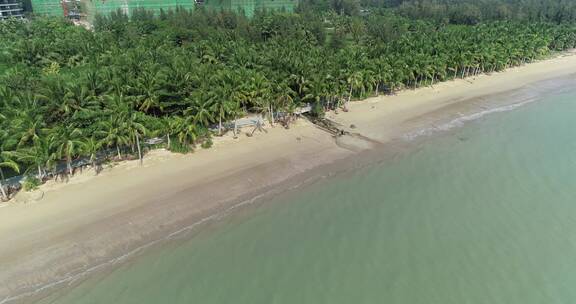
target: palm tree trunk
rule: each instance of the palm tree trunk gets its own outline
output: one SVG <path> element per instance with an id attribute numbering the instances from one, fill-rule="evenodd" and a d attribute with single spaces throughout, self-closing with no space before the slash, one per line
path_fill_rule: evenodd
<path id="1" fill-rule="evenodd" d="M 136 139 L 138 152 L 140 163 L 141 166 L 143 164 L 143 160 L 141 150 L 140 144 L 139 137 L 138 133 L 136 133 Z"/>
<path id="2" fill-rule="evenodd" d="M 70 157 L 67 157 L 67 168 L 70 175 L 72 175 L 72 168 L 71 164 Z"/>
<path id="3" fill-rule="evenodd" d="M 3 200 L 7 200 L 8 198 L 7 194 L 4 189 L 4 187 L 1 181 L 0 182 L 0 190 L 2 197 Z"/>
<path id="4" fill-rule="evenodd" d="M 351 100 L 352 95 L 353 91 L 353 87 L 351 84 L 348 98 L 348 102 L 352 101 Z"/>
<path id="5" fill-rule="evenodd" d="M 234 136 L 237 136 L 238 132 L 237 125 L 237 118 L 235 118 L 234 121 Z"/>
<path id="6" fill-rule="evenodd" d="M 38 172 L 38 177 L 41 181 L 43 178 L 43 173 L 42 169 L 40 165 L 37 166 Z"/>
<path id="7" fill-rule="evenodd" d="M 118 144 L 116 144 L 117 154 L 120 161 L 122 157 L 121 154 L 120 149 Z"/>
<path id="8" fill-rule="evenodd" d="M 219 135 L 222 136 L 222 115 L 219 115 Z"/>
<path id="9" fill-rule="evenodd" d="M 0 167 L 0 181 L 4 181 L 5 179 L 5 177 L 2 169 Z"/>
<path id="10" fill-rule="evenodd" d="M 167 137 L 167 149 L 169 149 L 171 145 L 171 142 L 170 135 L 168 132 Z"/>
<path id="11" fill-rule="evenodd" d="M 274 120 L 273 106 L 271 104 L 269 108 L 269 109 L 271 121 L 271 126 L 274 126 L 275 121 Z"/>
<path id="12" fill-rule="evenodd" d="M 375 96 L 378 96 L 379 83 L 376 84 L 375 92 Z"/>

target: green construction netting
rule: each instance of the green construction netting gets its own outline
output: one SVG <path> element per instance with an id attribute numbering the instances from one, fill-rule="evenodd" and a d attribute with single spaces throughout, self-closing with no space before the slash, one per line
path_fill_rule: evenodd
<path id="1" fill-rule="evenodd" d="M 247 16 L 252 16 L 257 9 L 265 8 L 273 10 L 284 9 L 288 11 L 292 11 L 297 5 L 297 0 L 206 0 L 204 5 L 208 8 L 214 9 L 243 10 Z"/>
<path id="2" fill-rule="evenodd" d="M 32 5 L 32 9 L 35 14 L 47 15 L 56 16 L 61 16 L 63 15 L 63 11 L 62 7 L 61 2 L 60 0 L 31 0 Z"/>
<path id="3" fill-rule="evenodd" d="M 108 14 L 119 9 L 129 14 L 133 10 L 139 8 L 143 8 L 147 10 L 158 10 L 162 9 L 167 10 L 173 9 L 180 7 L 188 9 L 192 9 L 194 6 L 194 0 L 95 0 L 89 1 L 84 1 L 88 14 Z"/>
<path id="4" fill-rule="evenodd" d="M 161 9 L 168 10 L 180 7 L 188 9 L 193 9 L 195 5 L 194 0 L 80 0 L 82 12 L 90 18 L 97 14 L 108 14 L 119 9 L 129 14 L 133 10 L 137 8 L 143 8 L 149 10 L 157 10 Z M 216 9 L 227 9 L 232 10 L 243 9 L 247 16 L 252 16 L 255 10 L 259 8 L 278 9 L 284 8 L 289 11 L 293 10 L 297 3 L 297 0 L 205 0 L 204 5 L 209 8 Z M 31 0 L 32 4 L 33 12 L 37 14 L 63 16 L 63 8 L 60 0 Z"/>

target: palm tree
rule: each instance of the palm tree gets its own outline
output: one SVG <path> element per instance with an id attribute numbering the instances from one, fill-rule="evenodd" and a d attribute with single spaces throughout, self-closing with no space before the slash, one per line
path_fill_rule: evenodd
<path id="1" fill-rule="evenodd" d="M 59 156 L 65 158 L 67 170 L 67 173 L 71 175 L 73 174 L 71 163 L 73 157 L 77 156 L 82 150 L 83 145 L 82 138 L 82 131 L 79 129 L 71 125 L 64 125 L 52 130 L 51 137 L 51 141 L 56 152 Z"/>
<path id="2" fill-rule="evenodd" d="M 97 101 L 95 95 L 85 86 L 76 83 L 72 83 L 65 88 L 66 92 L 63 98 L 58 106 L 59 113 L 66 117 L 70 117 L 80 110 L 84 109 L 97 110 Z"/>
<path id="3" fill-rule="evenodd" d="M 15 162 L 11 160 L 5 159 L 3 159 L 0 163 L 0 171 L 4 168 L 8 168 L 13 170 L 19 174 L 20 170 L 19 165 Z M 3 181 L 4 183 L 4 175 L 0 180 L 0 193 L 2 196 L 2 200 L 8 200 L 8 196 L 4 188 Z"/>
<path id="4" fill-rule="evenodd" d="M 251 78 L 250 91 L 249 95 L 253 104 L 258 108 L 267 112 L 269 121 L 270 121 L 271 125 L 274 125 L 274 111 L 275 101 L 272 97 L 272 88 L 271 84 L 267 78 L 259 73 L 257 73 Z"/>
<path id="5" fill-rule="evenodd" d="M 183 113 L 187 116 L 192 115 L 194 119 L 194 123 L 202 125 L 204 127 L 209 127 L 210 123 L 214 122 L 214 116 L 211 110 L 213 107 L 213 100 L 208 98 L 200 98 L 194 100 L 191 107 L 187 108 Z M 206 97 L 203 94 L 202 97 Z"/>
<path id="6" fill-rule="evenodd" d="M 35 168 L 37 171 L 37 176 L 42 181 L 47 174 L 47 170 L 54 168 L 59 156 L 51 148 L 52 145 L 50 141 L 50 137 L 36 137 L 31 146 L 20 148 L 14 151 L 9 151 L 4 153 L 11 159 L 16 159 L 18 162 L 33 165 L 28 167 L 27 171 Z"/>
<path id="7" fill-rule="evenodd" d="M 141 145 L 140 141 L 142 136 L 147 135 L 148 131 L 142 123 L 143 119 L 142 113 L 138 112 L 132 112 L 126 119 L 123 123 L 124 128 L 130 136 L 131 140 L 135 140 L 136 145 L 137 147 L 140 164 L 141 166 L 143 163 L 143 157 Z"/>
<path id="8" fill-rule="evenodd" d="M 18 137 L 18 146 L 23 146 L 28 145 L 32 143 L 40 137 L 42 133 L 46 130 L 44 120 L 42 116 L 34 115 L 34 113 L 30 113 L 28 108 L 17 112 L 14 120 L 12 121 L 13 127 L 18 133 L 14 135 Z"/>
<path id="9" fill-rule="evenodd" d="M 363 84 L 363 76 L 362 72 L 358 71 L 353 73 L 347 78 L 347 82 L 349 86 L 349 91 L 348 98 L 347 102 L 349 103 L 351 100 L 352 95 L 354 90 L 362 89 L 364 87 Z"/>
<path id="10" fill-rule="evenodd" d="M 275 91 L 273 94 L 276 96 L 275 103 L 278 108 L 286 113 L 291 116 L 293 114 L 296 107 L 293 97 L 295 93 L 286 83 L 282 83 L 275 86 Z M 290 118 L 286 121 L 287 127 L 290 122 Z"/>
<path id="11" fill-rule="evenodd" d="M 122 95 L 113 94 L 111 95 L 105 96 L 106 107 L 105 111 L 108 115 L 108 119 L 99 123 L 99 128 L 104 135 L 103 141 L 110 147 L 115 146 L 117 151 L 118 158 L 122 159 L 121 151 L 121 147 L 128 145 L 133 137 L 128 130 L 126 123 L 130 118 L 132 110 L 130 104 L 126 101 Z"/>
<path id="12" fill-rule="evenodd" d="M 5 153 L 9 146 L 10 147 L 14 147 L 15 145 L 15 140 L 11 140 L 8 135 L 9 133 L 7 129 L 1 124 L 0 125 L 0 127 L 3 127 L 0 131 L 0 162 L 7 160 L 7 154 Z M 3 180 L 5 179 L 4 174 L 2 170 L 2 168 L 0 168 L 0 179 Z M 3 122 L 3 117 L 4 117 L 1 113 L 0 116 L 0 123 L 1 123 Z"/>
<path id="13" fill-rule="evenodd" d="M 166 145 L 166 149 L 170 149 L 171 145 L 171 135 L 175 134 L 177 129 L 178 124 L 179 126 L 179 120 L 182 118 L 178 116 L 174 116 L 172 117 L 167 116 L 162 118 L 162 129 L 160 134 L 164 134 L 166 137 L 167 141 Z"/>
<path id="14" fill-rule="evenodd" d="M 109 147 L 115 147 L 118 159 L 122 160 L 121 147 L 129 144 L 130 140 L 125 129 L 120 126 L 115 119 L 109 119 L 111 120 L 102 121 L 98 124 L 99 134 L 103 135 L 102 141 Z"/>
<path id="15" fill-rule="evenodd" d="M 6 118 L 3 114 L 0 114 L 0 127 L 2 127 L 2 130 L 0 130 L 0 191 L 3 199 L 8 199 L 5 191 L 3 185 L 5 181 L 5 176 L 2 168 L 10 168 L 19 174 L 19 167 L 17 163 L 12 160 L 8 157 L 9 152 L 5 151 L 6 147 L 15 146 L 15 141 L 8 138 L 9 131 L 4 128 L 3 124 Z"/>
<path id="16" fill-rule="evenodd" d="M 83 153 L 88 155 L 89 156 L 89 160 L 92 166 L 96 173 L 97 174 L 98 173 L 97 166 L 97 155 L 100 150 L 105 142 L 102 140 L 98 140 L 93 134 L 92 136 L 88 138 L 84 138 L 82 142 L 82 151 Z"/>
<path id="17" fill-rule="evenodd" d="M 193 117 L 187 117 L 185 120 L 179 117 L 175 121 L 175 125 L 177 137 L 180 143 L 184 145 L 191 145 L 196 141 L 198 134 L 196 124 L 195 126 Z"/>
<path id="18" fill-rule="evenodd" d="M 218 117 L 218 130 L 220 137 L 223 133 L 223 121 L 232 111 L 233 106 L 234 90 L 233 88 L 235 79 L 230 71 L 224 70 L 218 70 L 209 80 L 212 90 L 206 95 L 210 96 L 213 101 L 212 106 L 212 111 L 215 112 Z"/>
<path id="19" fill-rule="evenodd" d="M 165 89 L 166 85 L 164 82 L 165 76 L 163 72 L 154 68 L 153 70 L 146 70 L 139 78 L 135 79 L 135 84 L 132 90 L 135 95 L 135 101 L 138 106 L 140 111 L 148 113 L 152 110 L 157 109 L 161 111 L 163 110 L 163 105 L 161 102 L 161 97 L 167 94 Z"/>

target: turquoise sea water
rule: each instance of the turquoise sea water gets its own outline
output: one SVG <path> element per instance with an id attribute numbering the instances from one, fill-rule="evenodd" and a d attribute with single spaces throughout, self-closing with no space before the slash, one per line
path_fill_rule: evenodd
<path id="1" fill-rule="evenodd" d="M 412 151 L 390 160 L 327 178 L 261 205 L 247 215 L 233 217 L 193 237 L 172 242 L 144 254 L 108 273 L 88 279 L 72 289 L 59 292 L 44 299 L 40 303 L 76 304 L 101 303 L 145 304 L 149 303 L 256 304 L 387 303 L 424 304 L 539 304 L 576 303 L 576 158 L 576 90 L 568 89 L 558 93 L 548 93 L 538 97 L 539 101 L 508 111 L 488 115 L 447 133 L 425 141 Z"/>

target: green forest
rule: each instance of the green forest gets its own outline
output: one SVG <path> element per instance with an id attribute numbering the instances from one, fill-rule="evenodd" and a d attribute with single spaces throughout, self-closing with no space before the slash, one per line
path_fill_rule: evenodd
<path id="1" fill-rule="evenodd" d="M 365 0 L 359 1 L 345 0 L 323 1 L 302 1 L 296 11 L 259 11 L 250 19 L 240 11 L 211 11 L 204 9 L 151 12 L 136 9 L 128 16 L 120 12 L 96 18 L 92 29 L 76 26 L 66 19 L 35 17 L 27 21 L 9 20 L 0 23 L 0 172 L 2 180 L 16 174 L 24 174 L 39 182 L 55 177 L 57 165 L 65 168 L 63 174 L 73 174 L 72 162 L 81 158 L 96 168 L 103 161 L 117 161 L 128 158 L 142 158 L 149 146 L 142 143 L 149 138 L 163 138 L 165 146 L 171 151 L 185 153 L 201 147 L 209 148 L 212 136 L 235 131 L 230 122 L 251 113 L 262 113 L 271 124 L 278 123 L 275 119 L 288 117 L 301 106 L 312 105 L 312 115 L 322 116 L 325 110 L 344 106 L 352 100 L 426 86 L 443 81 L 499 71 L 540 59 L 576 46 L 575 8 L 572 1 L 492 0 L 470 1 L 437 0 L 431 1 Z M 0 186 L 4 200 L 9 196 L 7 187 Z"/>

